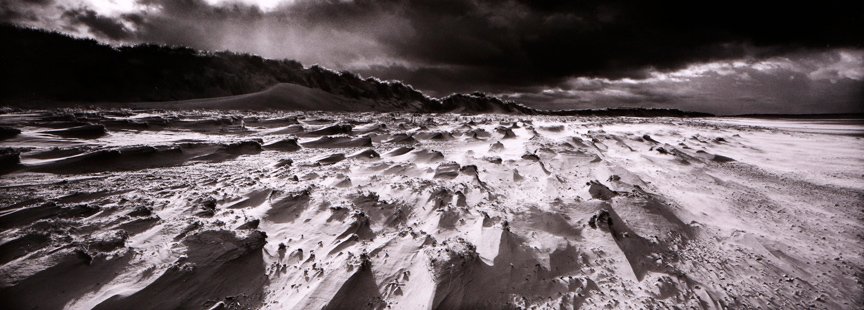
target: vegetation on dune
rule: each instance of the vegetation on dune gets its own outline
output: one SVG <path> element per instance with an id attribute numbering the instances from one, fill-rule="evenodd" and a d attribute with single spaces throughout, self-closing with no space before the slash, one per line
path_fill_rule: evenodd
<path id="1" fill-rule="evenodd" d="M 0 29 L 0 37 L 4 38 L 4 47 L 0 49 L 3 68 L 0 78 L 3 86 L 0 96 L 1 101 L 116 101 L 120 102 L 177 100 L 234 95 L 259 91 L 278 83 L 293 83 L 351 98 L 392 99 L 408 101 L 427 101 L 423 94 L 401 83 L 384 82 L 371 78 L 363 79 L 352 73 L 331 71 L 317 66 L 306 68 L 296 61 L 266 59 L 253 55 L 228 52 L 203 52 L 184 47 L 149 44 L 113 47 L 90 39 L 75 38 L 55 32 L 2 25 Z"/>

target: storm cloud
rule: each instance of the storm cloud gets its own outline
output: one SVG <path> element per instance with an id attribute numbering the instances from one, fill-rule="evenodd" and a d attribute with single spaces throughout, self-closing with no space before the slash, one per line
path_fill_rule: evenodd
<path id="1" fill-rule="evenodd" d="M 679 70 L 668 72 L 651 72 L 649 76 L 641 79 L 573 78 L 557 86 L 538 91 L 503 93 L 498 96 L 546 109 L 601 108 L 608 106 L 670 108 L 701 111 L 720 114 L 761 113 L 842 113 L 861 110 L 864 88 L 861 83 L 864 78 L 864 52 L 857 50 L 833 50 L 831 51 L 800 53 L 778 57 L 710 62 L 693 64 Z"/>
<path id="2" fill-rule="evenodd" d="M 247 52 L 270 58 L 286 58 L 386 79 L 399 79 L 438 97 L 454 92 L 481 91 L 508 95 L 513 99 L 556 107 L 583 106 L 587 101 L 608 106 L 663 104 L 672 106 L 702 100 L 699 110 L 726 111 L 726 107 L 753 99 L 760 111 L 775 109 L 778 102 L 802 97 L 782 88 L 796 83 L 806 83 L 806 89 L 820 89 L 837 98 L 835 105 L 860 112 L 862 78 L 859 74 L 840 74 L 860 69 L 864 33 L 864 2 L 823 1 L 816 5 L 801 6 L 788 2 L 727 1 L 714 3 L 683 1 L 650 2 L 646 1 L 509 1 L 461 0 L 249 1 L 160 0 L 116 1 L 111 6 L 82 0 L 62 3 L 3 1 L 0 16 L 7 22 L 88 36 L 114 43 L 153 42 L 188 46 L 199 49 Z M 685 72 L 695 67 L 734 63 L 746 65 L 735 70 L 748 74 L 757 84 L 736 86 L 728 75 L 721 78 L 691 77 L 699 83 L 688 84 L 657 80 L 661 76 Z M 776 59 L 787 59 L 800 69 L 794 72 L 760 70 L 752 66 Z M 710 100 L 740 93 L 741 87 L 748 90 L 733 103 Z M 574 81 L 603 81 L 593 93 Z M 850 61 L 829 61 L 824 59 L 844 56 Z"/>

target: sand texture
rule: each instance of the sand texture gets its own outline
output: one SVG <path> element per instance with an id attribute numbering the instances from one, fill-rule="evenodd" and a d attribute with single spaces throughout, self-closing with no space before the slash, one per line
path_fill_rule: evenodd
<path id="1" fill-rule="evenodd" d="M 646 118 L 374 113 L 174 112 L 120 110 L 6 111 L 1 115 L 0 188 L 0 305 L 5 309 L 495 309 L 507 308 L 584 309 L 696 308 L 851 309 L 864 305 L 864 125 L 854 121 L 810 120 L 805 121 L 722 118 Z"/>

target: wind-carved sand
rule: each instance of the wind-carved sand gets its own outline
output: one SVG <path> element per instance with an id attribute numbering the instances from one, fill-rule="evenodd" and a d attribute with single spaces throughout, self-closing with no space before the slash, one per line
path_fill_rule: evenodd
<path id="1" fill-rule="evenodd" d="M 3 128 L 0 187 L 0 304 L 9 309 L 250 308 L 288 309 L 558 308 L 817 308 L 853 308 L 861 305 L 864 228 L 864 142 L 860 125 L 734 119 L 598 118 L 491 115 L 335 113 L 244 113 L 126 111 L 8 111 L 0 117 Z"/>

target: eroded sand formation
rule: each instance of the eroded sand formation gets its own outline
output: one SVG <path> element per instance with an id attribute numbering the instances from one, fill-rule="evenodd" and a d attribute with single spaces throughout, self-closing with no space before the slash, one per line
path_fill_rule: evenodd
<path id="1" fill-rule="evenodd" d="M 4 150 L 0 154 L 0 301 L 7 309 L 250 308 L 295 309 L 383 308 L 422 309 L 541 307 L 546 308 L 755 308 L 851 308 L 862 305 L 862 234 L 864 223 L 864 148 L 860 128 L 847 129 L 768 120 L 761 128 L 736 119 L 526 117 L 495 115 L 340 114 L 88 111 L 69 112 L 9 111 L 0 117 Z"/>

